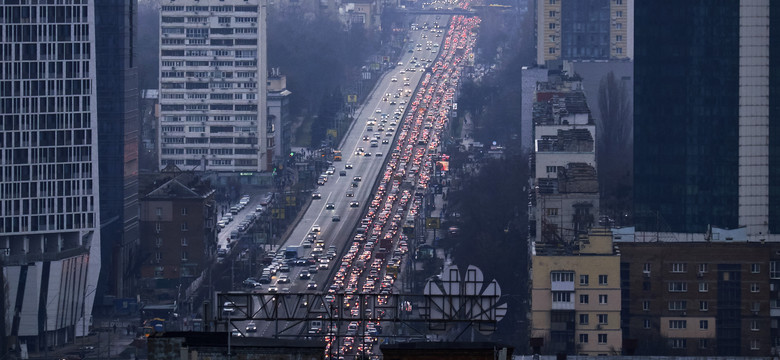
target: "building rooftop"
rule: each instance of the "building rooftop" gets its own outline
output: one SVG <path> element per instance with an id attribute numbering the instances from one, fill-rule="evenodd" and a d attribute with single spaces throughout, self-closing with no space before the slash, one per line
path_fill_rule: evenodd
<path id="1" fill-rule="evenodd" d="M 743 227 L 732 229 L 726 229 L 714 227 L 710 227 L 710 230 L 704 233 L 657 232 L 637 232 L 635 227 L 625 227 L 621 228 L 612 228 L 613 241 L 618 242 L 666 242 L 670 243 L 677 242 L 706 242 L 729 243 L 742 243 L 779 242 L 780 238 L 775 234 L 766 234 L 765 236 L 753 237 L 748 235 L 747 228 Z"/>
<path id="2" fill-rule="evenodd" d="M 188 347 L 227 347 L 228 339 L 230 335 L 225 332 L 160 332 L 150 335 L 149 339 L 167 339 L 180 338 L 184 340 L 182 345 Z M 325 349 L 325 341 L 301 340 L 277 339 L 261 337 L 232 337 L 230 340 L 232 347 L 274 348 L 291 348 L 300 349 L 304 348 L 311 349 Z"/>
<path id="3" fill-rule="evenodd" d="M 534 125 L 573 125 L 577 124 L 586 125 L 593 125 L 594 123 L 590 116 L 590 110 L 587 104 L 584 92 L 580 90 L 568 91 L 562 92 L 556 89 L 550 92 L 537 92 L 537 102 L 535 102 L 532 113 Z M 584 117 L 584 121 L 579 118 Z"/>

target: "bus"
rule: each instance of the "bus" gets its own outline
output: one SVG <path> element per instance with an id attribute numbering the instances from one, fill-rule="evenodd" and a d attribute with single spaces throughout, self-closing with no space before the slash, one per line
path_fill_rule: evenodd
<path id="1" fill-rule="evenodd" d="M 333 153 L 333 161 L 342 161 L 342 154 L 341 150 L 334 150 Z"/>

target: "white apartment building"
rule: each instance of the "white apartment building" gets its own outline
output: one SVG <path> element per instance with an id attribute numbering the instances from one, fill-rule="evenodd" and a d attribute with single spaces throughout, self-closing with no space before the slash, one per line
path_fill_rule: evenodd
<path id="1" fill-rule="evenodd" d="M 224 172 L 260 172 L 268 170 L 274 155 L 269 149 L 266 101 L 267 74 L 266 57 L 266 6 L 263 0 L 163 0 L 161 9 L 160 48 L 160 119 L 158 127 L 158 154 L 160 169 L 171 163 L 185 170 Z"/>
<path id="2" fill-rule="evenodd" d="M 56 3 L 27 1 L 5 2 L 0 8 L 0 174 L 0 259 L 2 263 L 4 315 L 2 319 L 6 336 L 17 336 L 18 342 L 9 346 L 24 345 L 32 351 L 73 341 L 76 335 L 88 330 L 101 263 L 99 226 L 98 139 L 95 48 L 95 0 L 61 0 Z"/>

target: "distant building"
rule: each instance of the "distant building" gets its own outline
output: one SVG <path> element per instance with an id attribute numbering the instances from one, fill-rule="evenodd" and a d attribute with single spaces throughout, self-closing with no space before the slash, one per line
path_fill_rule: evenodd
<path id="1" fill-rule="evenodd" d="M 224 360 L 231 359 L 258 360 L 325 360 L 326 342 L 304 340 L 286 340 L 255 337 L 234 337 L 229 340 L 229 334 L 225 332 L 221 333 L 209 332 L 164 332 L 151 335 L 148 339 L 148 360 L 175 360 L 198 359 Z M 227 353 L 230 348 L 230 355 Z"/>
<path id="2" fill-rule="evenodd" d="M 559 245 L 536 243 L 531 250 L 532 271 L 531 310 L 531 337 L 542 340 L 541 352 L 545 354 L 554 354 L 561 353 L 590 356 L 603 355 L 620 355 L 622 346 L 621 319 L 621 277 L 620 270 L 621 254 L 613 248 L 611 231 L 598 227 L 570 244 Z"/>
<path id="3" fill-rule="evenodd" d="M 379 346 L 385 360 L 420 360 L 437 359 L 460 360 L 508 360 L 512 358 L 514 348 L 502 344 L 483 342 L 414 342 L 408 343 L 385 344 Z"/>
<path id="4" fill-rule="evenodd" d="M 749 241 L 746 229 L 731 230 L 713 229 L 708 233 L 680 233 L 634 232 L 633 227 L 614 231 L 614 242 L 621 251 L 620 265 L 621 287 L 624 295 L 622 309 L 623 337 L 631 347 L 630 351 L 637 355 L 719 356 L 767 357 L 777 353 L 780 336 L 777 324 L 780 318 L 780 242 Z"/>
<path id="5" fill-rule="evenodd" d="M 208 183 L 202 181 L 191 173 L 178 173 L 166 171 L 151 184 L 149 191 L 144 193 L 140 200 L 141 214 L 141 251 L 142 263 L 140 271 L 143 298 L 148 302 L 161 303 L 176 300 L 210 263 L 216 254 L 217 238 L 217 208 L 214 196 L 215 192 Z"/>
<path id="6" fill-rule="evenodd" d="M 531 231 L 531 241 L 568 243 L 587 233 L 589 227 L 594 224 L 599 213 L 599 196 L 596 172 L 595 140 L 596 130 L 578 79 L 574 77 L 555 75 L 547 82 L 538 82 L 533 106 L 534 140 L 534 150 L 531 163 L 533 172 L 531 196 L 529 211 Z"/>
<path id="7" fill-rule="evenodd" d="M 382 6 L 378 0 L 354 0 L 342 2 L 339 8 L 339 14 L 342 22 L 348 29 L 356 26 L 364 28 L 368 30 L 379 27 L 380 23 L 379 15 L 380 11 L 379 7 Z"/>
<path id="8" fill-rule="evenodd" d="M 278 74 L 278 69 L 272 69 L 271 73 L 268 77 L 268 92 L 267 97 L 268 119 L 268 152 L 273 154 L 274 164 L 278 164 L 286 160 L 291 148 L 291 134 L 292 120 L 290 116 L 290 98 L 293 93 L 286 88 L 286 76 Z"/>
<path id="9" fill-rule="evenodd" d="M 780 3 L 768 0 L 703 2 L 664 0 L 636 2 L 636 53 L 634 65 L 634 217 L 638 231 L 704 233 L 708 226 L 733 229 L 745 226 L 750 240 L 766 239 L 780 233 L 780 121 L 776 121 L 780 108 L 780 55 Z"/>
<path id="10" fill-rule="evenodd" d="M 166 2 L 161 6 L 160 81 L 160 119 L 158 127 L 160 169 L 171 163 L 184 170 L 209 171 L 226 175 L 251 174 L 268 171 L 273 161 L 273 153 L 268 151 L 266 93 L 267 84 L 266 45 L 266 7 L 264 2 L 257 0 L 181 0 L 174 2 Z"/>
<path id="11" fill-rule="evenodd" d="M 521 79 L 521 96 L 522 100 L 521 111 L 521 144 L 522 150 L 530 153 L 533 149 L 533 104 L 536 100 L 536 92 L 537 82 L 548 82 L 548 69 L 541 67 L 523 67 Z"/>
<path id="12" fill-rule="evenodd" d="M 629 59 L 633 58 L 633 0 L 536 0 L 537 65 L 542 65 L 551 60 L 592 60 Z"/>

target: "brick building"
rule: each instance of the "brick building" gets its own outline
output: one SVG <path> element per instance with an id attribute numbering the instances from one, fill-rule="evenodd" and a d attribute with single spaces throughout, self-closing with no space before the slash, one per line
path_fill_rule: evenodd
<path id="1" fill-rule="evenodd" d="M 217 213 L 213 190 L 209 184 L 188 173 L 182 173 L 160 178 L 150 184 L 150 190 L 141 199 L 141 251 L 143 260 L 140 271 L 145 295 L 154 295 L 159 300 L 165 300 L 174 294 L 170 291 L 181 285 L 184 289 L 201 273 L 216 253 L 217 235 L 216 225 Z"/>

